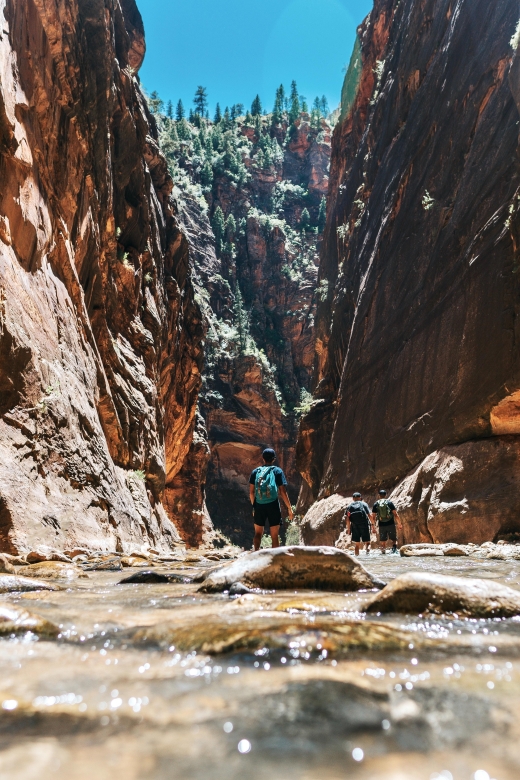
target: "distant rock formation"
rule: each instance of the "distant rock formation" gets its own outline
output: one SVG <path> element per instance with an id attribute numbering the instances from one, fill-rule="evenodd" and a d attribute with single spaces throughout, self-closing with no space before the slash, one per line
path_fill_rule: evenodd
<path id="1" fill-rule="evenodd" d="M 520 302 L 520 169 L 519 146 L 520 96 L 519 7 L 507 0 L 459 2 L 448 0 L 375 0 L 373 11 L 361 27 L 343 93 L 342 119 L 334 131 L 327 221 L 318 284 L 325 293 L 318 304 L 313 406 L 301 423 L 297 456 L 304 483 L 299 508 L 336 494 L 349 497 L 356 488 L 372 495 L 381 486 L 393 489 L 402 511 L 406 541 L 481 541 L 520 530 L 520 485 L 517 474 L 520 451 Z"/>
<path id="2" fill-rule="evenodd" d="M 192 463 L 197 400 L 201 382 L 204 328 L 200 306 L 195 302 L 189 244 L 177 221 L 171 194 L 173 183 L 157 143 L 157 133 L 136 78 L 145 51 L 142 21 L 134 0 L 57 0 L 53 3 L 1 0 L 0 59 L 0 549 L 9 552 L 27 551 L 45 543 L 60 549 L 80 548 L 121 550 L 147 544 L 163 550 L 181 541 L 175 523 L 175 493 L 183 463 Z M 190 529 L 191 537 L 201 539 L 207 530 L 201 492 L 189 495 L 200 529 Z"/>
<path id="3" fill-rule="evenodd" d="M 286 471 L 294 502 L 298 494 L 300 478 L 295 466 L 295 447 L 299 414 L 309 393 L 314 355 L 314 323 L 319 247 L 322 236 L 323 199 L 328 189 L 331 131 L 328 122 L 304 113 L 291 125 L 286 118 L 276 124 L 271 117 L 240 117 L 232 121 L 187 123 L 158 115 L 161 145 L 169 161 L 182 223 L 189 241 L 194 264 L 194 281 L 207 324 L 205 366 L 199 407 L 206 426 L 209 451 L 200 441 L 192 470 L 186 466 L 176 479 L 177 489 L 166 494 L 176 501 L 175 517 L 190 486 L 204 481 L 208 509 L 215 527 L 234 542 L 250 547 L 253 533 L 248 481 L 251 470 L 260 464 L 262 449 L 269 445 L 276 449 L 279 463 Z M 191 502 L 187 504 L 182 528 L 198 527 L 191 520 Z"/>

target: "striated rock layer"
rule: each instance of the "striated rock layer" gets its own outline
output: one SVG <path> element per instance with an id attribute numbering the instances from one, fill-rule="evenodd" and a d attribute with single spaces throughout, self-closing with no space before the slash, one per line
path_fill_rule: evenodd
<path id="1" fill-rule="evenodd" d="M 362 25 L 344 91 L 343 117 L 334 132 L 327 223 L 319 279 L 327 298 L 318 306 L 314 405 L 301 424 L 297 459 L 306 484 L 299 503 L 302 507 L 333 494 L 350 495 L 355 488 L 371 492 L 381 485 L 392 488 L 404 479 L 395 495 L 403 512 L 405 541 L 482 541 L 520 528 L 520 486 L 516 475 L 520 438 L 520 354 L 518 350 L 520 201 L 519 133 L 520 107 L 520 55 L 513 37 L 519 20 L 519 4 L 503 0 L 423 0 L 376 0 L 373 12 Z"/>
<path id="2" fill-rule="evenodd" d="M 180 540 L 175 524 L 175 501 L 162 502 L 165 492 L 171 492 L 192 445 L 201 368 L 203 328 L 201 312 L 194 300 L 188 243 L 175 218 L 171 179 L 136 77 L 144 55 L 143 26 L 134 0 L 55 0 L 0 0 L 0 547 L 8 552 L 25 551 L 43 543 L 62 549 L 80 547 L 124 550 L 144 543 L 165 549 Z M 191 498 L 202 517 L 202 495 Z"/>

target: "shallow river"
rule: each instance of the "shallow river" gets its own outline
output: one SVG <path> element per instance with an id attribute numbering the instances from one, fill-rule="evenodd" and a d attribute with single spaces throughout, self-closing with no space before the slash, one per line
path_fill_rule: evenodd
<path id="1" fill-rule="evenodd" d="M 234 597 L 200 594 L 195 584 L 118 584 L 128 573 L 89 572 L 89 579 L 78 579 L 66 590 L 3 597 L 59 624 L 63 634 L 59 640 L 0 639 L 1 678 L 0 685 L 0 778 L 12 780 L 140 778 L 192 780 L 337 779 L 382 780 L 517 780 L 520 776 L 520 620 L 451 620 L 428 617 L 371 617 L 365 621 L 413 640 L 403 646 L 369 650 L 327 642 L 327 626 L 366 620 L 356 609 L 356 595 L 328 594 L 307 591 Z M 410 569 L 492 578 L 520 590 L 520 562 L 432 558 L 410 559 L 374 554 L 360 560 L 384 581 Z M 226 652 L 226 626 L 231 634 L 242 629 L 266 638 L 253 649 Z M 174 565 L 166 570 L 190 574 L 197 565 Z M 199 653 L 184 650 L 197 645 Z"/>

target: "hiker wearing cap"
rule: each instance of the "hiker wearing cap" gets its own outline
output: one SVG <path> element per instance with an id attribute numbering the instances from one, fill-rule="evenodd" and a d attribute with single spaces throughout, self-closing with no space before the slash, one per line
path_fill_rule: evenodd
<path id="1" fill-rule="evenodd" d="M 372 512 L 372 520 L 375 525 L 377 519 L 379 530 L 379 537 L 382 553 L 386 554 L 387 541 L 393 541 L 392 552 L 397 553 L 397 531 L 402 529 L 402 525 L 395 506 L 392 501 L 386 499 L 387 492 L 383 488 L 379 492 L 380 499 L 374 504 Z"/>
<path id="2" fill-rule="evenodd" d="M 355 555 L 359 557 L 360 543 L 366 543 L 366 553 L 368 556 L 370 549 L 370 534 L 372 523 L 369 506 L 365 502 L 361 500 L 361 494 L 357 492 L 353 494 L 354 501 L 347 507 L 346 516 L 347 533 L 352 536 L 352 540 L 355 545 Z"/>
<path id="3" fill-rule="evenodd" d="M 276 455 L 273 449 L 267 448 L 263 453 L 264 465 L 253 470 L 250 477 L 250 499 L 253 506 L 254 526 L 255 533 L 254 540 L 254 547 L 255 551 L 259 550 L 264 530 L 268 526 L 272 541 L 272 548 L 280 547 L 279 538 L 280 526 L 282 519 L 279 498 L 281 498 L 288 510 L 290 520 L 294 516 L 287 490 L 287 481 L 282 469 L 274 465 Z"/>

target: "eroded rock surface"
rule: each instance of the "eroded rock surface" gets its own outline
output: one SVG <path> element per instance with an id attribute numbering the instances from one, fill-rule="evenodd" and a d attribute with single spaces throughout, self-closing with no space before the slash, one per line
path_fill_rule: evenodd
<path id="1" fill-rule="evenodd" d="M 520 528 L 518 470 L 520 359 L 517 348 L 520 179 L 518 122 L 520 106 L 518 83 L 520 54 L 510 43 L 518 23 L 518 6 L 505 0 L 458 3 L 456 9 L 450 0 L 376 0 L 372 13 L 358 31 L 358 43 L 345 87 L 342 119 L 334 131 L 327 222 L 318 283 L 326 293 L 317 310 L 314 406 L 302 422 L 298 447 L 299 468 L 306 482 L 299 508 L 335 493 L 373 492 L 382 485 L 389 489 L 405 479 L 395 496 L 403 503 L 406 542 L 480 542 Z M 480 35 L 470 33 L 478 16 Z"/>
<path id="2" fill-rule="evenodd" d="M 62 0 L 50 4 L 1 0 L 0 69 L 0 524 L 0 548 L 11 553 L 31 551 L 44 544 L 60 549 L 128 550 L 145 542 L 165 551 L 179 538 L 173 513 L 164 510 L 163 495 L 181 469 L 191 447 L 202 360 L 203 317 L 194 299 L 189 245 L 177 222 L 171 194 L 173 185 L 136 75 L 144 54 L 143 25 L 134 1 Z"/>
<path id="3" fill-rule="evenodd" d="M 456 613 L 460 615 L 472 617 L 508 617 L 520 615 L 520 592 L 489 580 L 456 577 L 424 572 L 410 572 L 399 576 L 376 595 L 368 600 L 365 605 L 367 612 L 418 614 L 427 612 L 436 613 Z"/>
<path id="4" fill-rule="evenodd" d="M 298 589 L 307 589 L 351 591 L 381 587 L 382 583 L 366 571 L 362 565 L 347 554 L 332 547 L 287 547 L 283 548 L 263 550 L 244 556 L 210 573 L 201 586 L 200 590 L 206 592 L 217 592 L 227 590 L 239 583 L 247 588 L 257 588 L 269 590 Z"/>

